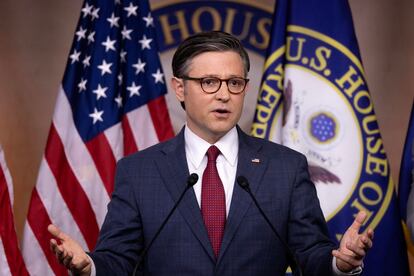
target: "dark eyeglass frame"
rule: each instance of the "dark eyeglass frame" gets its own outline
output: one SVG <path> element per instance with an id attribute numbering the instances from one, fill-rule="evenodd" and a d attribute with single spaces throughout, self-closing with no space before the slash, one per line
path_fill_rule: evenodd
<path id="1" fill-rule="evenodd" d="M 186 80 L 199 81 L 201 89 L 206 93 L 209 94 L 213 94 L 219 91 L 221 87 L 223 82 L 226 82 L 227 88 L 229 93 L 234 94 L 240 94 L 244 92 L 249 81 L 250 80 L 246 78 L 236 77 L 232 77 L 227 79 L 223 79 L 216 77 L 211 76 L 205 77 L 195 78 L 197 77 L 182 76 L 181 79 Z M 221 81 L 216 91 L 206 91 L 204 87 L 203 86 L 203 81 L 206 79 L 213 79 Z M 246 81 L 242 90 L 237 92 L 231 91 L 229 84 L 229 80 L 230 81 L 235 79 L 240 80 Z"/>

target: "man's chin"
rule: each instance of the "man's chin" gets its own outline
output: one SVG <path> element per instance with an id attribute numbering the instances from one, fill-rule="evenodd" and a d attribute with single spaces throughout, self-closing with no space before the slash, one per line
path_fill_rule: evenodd
<path id="1" fill-rule="evenodd" d="M 236 124 L 227 124 L 225 125 L 216 125 L 213 129 L 212 127 L 212 132 L 216 137 L 220 137 L 220 138 L 228 133 L 235 125 Z"/>

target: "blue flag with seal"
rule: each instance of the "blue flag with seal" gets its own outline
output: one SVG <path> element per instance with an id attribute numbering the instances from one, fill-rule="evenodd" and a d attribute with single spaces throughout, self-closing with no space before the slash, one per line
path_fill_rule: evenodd
<path id="1" fill-rule="evenodd" d="M 414 101 L 413 101 L 410 118 L 408 126 L 407 134 L 402 157 L 400 169 L 399 180 L 398 192 L 400 207 L 400 212 L 403 220 L 405 224 L 404 231 L 407 243 L 408 250 L 412 256 L 414 254 L 414 244 L 413 246 L 414 238 L 414 191 L 413 187 L 414 179 Z"/>
<path id="2" fill-rule="evenodd" d="M 315 184 L 322 209 L 328 224 L 331 238 L 339 243 L 343 233 L 351 224 L 359 211 L 364 210 L 368 216 L 362 227 L 362 231 L 372 227 L 375 232 L 374 245 L 364 260 L 364 275 L 409 275 L 406 247 L 394 188 L 390 175 L 390 171 L 361 60 L 349 5 L 346 0 L 277 0 L 272 26 L 272 31 L 252 129 L 252 135 L 281 143 L 305 154 L 308 158 L 310 175 Z"/>

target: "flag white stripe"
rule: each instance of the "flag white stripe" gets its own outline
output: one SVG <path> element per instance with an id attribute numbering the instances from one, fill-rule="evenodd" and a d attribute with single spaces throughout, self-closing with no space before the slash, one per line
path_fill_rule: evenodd
<path id="1" fill-rule="evenodd" d="M 9 198 L 11 206 L 12 207 L 14 203 L 14 194 L 12 181 L 9 169 L 8 169 L 5 158 L 3 149 L 2 148 L 0 144 L 0 165 L 4 175 L 6 182 L 8 190 Z M 12 210 L 13 212 L 13 208 L 11 208 Z"/>
<path id="2" fill-rule="evenodd" d="M 44 254 L 42 249 L 33 233 L 28 221 L 26 220 L 24 228 L 24 235 L 22 247 L 22 254 L 25 261 L 27 270 L 29 271 L 30 275 L 35 276 L 54 276 L 54 273 L 49 265 L 47 260 Z"/>
<path id="3" fill-rule="evenodd" d="M 3 276 L 7 276 L 11 275 L 11 273 L 8 262 L 7 261 L 3 244 L 1 237 L 0 239 L 0 275 Z M 1 148 L 0 150 L 1 152 Z"/>
<path id="4" fill-rule="evenodd" d="M 57 131 L 62 141 L 68 162 L 74 174 L 79 182 L 90 202 L 95 214 L 99 228 L 102 225 L 107 211 L 107 205 L 110 199 L 98 172 L 94 162 L 89 152 L 81 138 L 76 128 L 72 118 L 72 111 L 66 96 L 61 86 L 56 105 L 56 111 L 54 115 L 54 123 Z"/>
<path id="5" fill-rule="evenodd" d="M 61 230 L 68 234 L 80 243 L 80 244 L 86 251 L 88 248 L 87 244 L 81 232 L 63 198 L 57 186 L 56 180 L 48 164 L 45 159 L 43 159 L 40 168 L 38 180 L 36 187 L 40 198 L 44 207 L 46 210 L 52 223 L 59 226 Z M 49 196 L 53 194 L 53 197 Z"/>
<path id="6" fill-rule="evenodd" d="M 139 151 L 153 145 L 159 141 L 149 110 L 147 105 L 144 105 L 128 113 L 127 114 L 131 129 Z"/>
<path id="7" fill-rule="evenodd" d="M 121 123 L 116 124 L 110 128 L 104 131 L 104 133 L 111 148 L 116 161 L 117 161 L 124 156 L 124 151 L 123 136 L 122 127 Z"/>

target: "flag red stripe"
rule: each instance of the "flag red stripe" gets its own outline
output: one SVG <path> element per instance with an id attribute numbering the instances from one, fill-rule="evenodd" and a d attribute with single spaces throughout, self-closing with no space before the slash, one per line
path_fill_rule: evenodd
<path id="1" fill-rule="evenodd" d="M 32 194 L 27 220 L 39 244 L 42 249 L 45 256 L 51 268 L 56 275 L 67 275 L 67 270 L 57 262 L 55 256 L 50 249 L 49 240 L 53 237 L 47 230 L 47 226 L 52 223 L 44 206 L 41 201 L 38 193 L 36 188 L 34 188 Z"/>
<path id="2" fill-rule="evenodd" d="M 131 128 L 130 123 L 127 116 L 124 116 L 122 119 L 123 141 L 124 139 L 124 156 L 128 155 L 137 151 L 138 151 L 138 148 L 134 138 L 133 133 Z"/>
<path id="3" fill-rule="evenodd" d="M 147 106 L 151 116 L 159 141 L 164 141 L 174 136 L 174 132 L 172 126 L 164 96 L 161 96 L 149 102 L 148 102 Z"/>
<path id="4" fill-rule="evenodd" d="M 17 238 L 14 226 L 14 222 L 9 192 L 7 188 L 7 184 L 5 176 L 0 166 L 0 216 L 2 224 L 0 228 L 0 235 L 11 274 L 14 275 L 29 275 L 24 264 L 20 251 L 19 251 Z"/>
<path id="5" fill-rule="evenodd" d="M 98 172 L 103 182 L 107 192 L 110 197 L 113 191 L 114 183 L 114 172 L 116 165 L 116 160 L 113 153 L 110 145 L 103 131 L 98 136 L 87 142 L 86 145 L 94 162 Z"/>
<path id="6" fill-rule="evenodd" d="M 95 246 L 99 230 L 95 215 L 91 205 L 85 193 L 73 172 L 66 158 L 63 145 L 60 138 L 57 133 L 54 124 L 51 125 L 50 132 L 45 153 L 45 157 L 54 176 L 60 192 L 66 203 L 87 243 L 90 250 L 92 250 Z"/>

